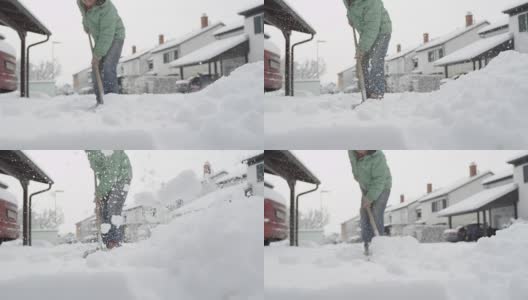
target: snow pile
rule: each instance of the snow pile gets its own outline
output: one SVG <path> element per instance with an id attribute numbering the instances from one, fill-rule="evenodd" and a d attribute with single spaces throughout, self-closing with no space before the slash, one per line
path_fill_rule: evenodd
<path id="1" fill-rule="evenodd" d="M 246 148 L 262 149 L 263 118 L 262 113 L 262 89 L 255 88 L 263 84 L 263 62 L 243 65 L 228 77 L 222 78 L 203 91 L 192 94 L 150 95 L 109 95 L 105 97 L 106 104 L 95 112 L 89 108 L 96 103 L 93 95 L 79 95 L 23 100 L 14 93 L 0 96 L 0 127 L 15 129 L 0 131 L 0 144 L 3 148 L 88 149 L 114 149 L 118 144 L 119 148 L 132 149 L 171 149 L 175 148 L 204 149 L 231 149 L 236 145 L 237 149 Z"/>
<path id="2" fill-rule="evenodd" d="M 86 260 L 80 258 L 84 245 L 73 245 L 48 248 L 25 248 L 12 244 L 0 247 L 0 286 L 2 298 L 24 300 L 40 299 L 69 300 L 74 294 L 76 299 L 91 299 L 163 300 L 182 299 L 196 300 L 209 299 L 242 300 L 251 299 L 262 299 L 263 268 L 262 263 L 262 199 L 244 197 L 243 186 L 235 186 L 206 196 L 218 199 L 217 205 L 178 218 L 168 225 L 156 228 L 151 239 L 138 244 L 129 244 L 110 252 L 101 252 L 90 255 Z M 201 198 L 194 203 L 203 202 Z"/>
<path id="3" fill-rule="evenodd" d="M 269 247 L 264 251 L 265 298 L 279 300 L 364 299 L 419 300 L 425 299 L 444 300 L 490 299 L 513 300 L 528 299 L 528 238 L 528 223 L 516 223 L 508 229 L 497 232 L 497 236 L 490 238 L 484 238 L 475 243 L 450 243 L 420 244 L 411 237 L 385 238 L 375 238 L 372 245 L 373 255 L 371 262 L 364 260 L 361 244 L 330 246 L 315 248 L 290 248 L 285 246 Z"/>
<path id="4" fill-rule="evenodd" d="M 495 149 L 528 147 L 528 137 L 525 133 L 528 126 L 528 103 L 525 98 L 528 93 L 528 55 L 512 51 L 502 53 L 485 68 L 445 84 L 439 91 L 425 94 L 412 93 L 396 94 L 387 94 L 384 101 L 370 100 L 355 110 L 351 110 L 351 105 L 360 102 L 360 95 L 327 95 L 319 97 L 294 98 L 267 96 L 265 100 L 265 144 L 269 148 L 341 149 L 345 148 L 402 149 L 473 149 L 478 148 Z"/>

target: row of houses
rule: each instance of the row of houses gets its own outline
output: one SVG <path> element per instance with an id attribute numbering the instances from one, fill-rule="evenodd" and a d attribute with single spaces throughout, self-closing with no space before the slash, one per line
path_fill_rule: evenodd
<path id="1" fill-rule="evenodd" d="M 448 185 L 434 190 L 432 182 L 427 184 L 425 194 L 408 200 L 404 195 L 400 195 L 400 200 L 398 204 L 387 207 L 384 217 L 385 225 L 385 233 L 389 235 L 412 235 L 423 241 L 431 242 L 441 240 L 441 234 L 445 229 L 477 223 L 482 224 L 486 227 L 501 229 L 508 226 L 515 219 L 521 218 L 528 219 L 528 153 L 525 153 L 508 161 L 509 166 L 506 170 L 496 173 L 489 171 L 479 172 L 476 164 L 470 164 L 468 176 L 459 179 Z M 353 240 L 359 236 L 359 217 L 357 216 L 341 224 L 341 234 L 344 241 Z"/>
<path id="2" fill-rule="evenodd" d="M 424 33 L 422 44 L 405 47 L 398 43 L 395 53 L 387 56 L 385 65 L 387 80 L 387 88 L 389 92 L 401 92 L 408 91 L 427 92 L 438 89 L 443 78 L 452 78 L 484 67 L 502 51 L 511 50 L 528 53 L 528 1 L 523 1 L 505 9 L 502 17 L 493 22 L 485 20 L 476 21 L 471 11 L 467 13 L 464 19 L 465 26 L 440 37 L 431 39 L 429 33 Z M 355 66 L 338 73 L 338 88 L 342 91 L 353 89 L 357 85 L 355 71 Z"/>
<path id="3" fill-rule="evenodd" d="M 198 75 L 207 75 L 215 79 L 228 75 L 235 69 L 244 64 L 263 60 L 264 20 L 263 3 L 255 3 L 255 4 L 239 12 L 240 20 L 227 25 L 222 22 L 211 22 L 206 14 L 200 16 L 200 28 L 182 36 L 167 40 L 163 34 L 158 35 L 158 43 L 153 47 L 147 49 L 139 50 L 136 46 L 132 46 L 131 54 L 121 58 L 118 67 L 118 75 L 122 93 L 128 94 L 145 93 L 170 93 L 177 92 L 177 82 L 191 78 Z M 73 75 L 73 85 L 76 93 L 89 93 L 93 91 L 91 66 Z"/>

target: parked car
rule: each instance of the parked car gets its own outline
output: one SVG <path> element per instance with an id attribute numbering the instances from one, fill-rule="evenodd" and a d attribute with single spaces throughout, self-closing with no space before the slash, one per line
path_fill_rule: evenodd
<path id="1" fill-rule="evenodd" d="M 0 33 L 0 93 L 11 92 L 17 90 L 16 67 L 16 53 L 13 47 L 6 42 L 4 36 Z"/>
<path id="2" fill-rule="evenodd" d="M 177 91 L 180 93 L 191 93 L 199 91 L 205 88 L 217 80 L 218 78 L 217 76 L 208 74 L 200 74 L 187 80 L 181 80 L 176 83 Z"/>
<path id="3" fill-rule="evenodd" d="M 17 222 L 18 206 L 15 197 L 10 193 L 1 184 L 0 189 L 0 244 L 5 241 L 9 241 L 18 239 L 19 235 L 19 227 Z"/>
<path id="4" fill-rule="evenodd" d="M 445 240 L 449 242 L 456 242 L 465 241 L 469 242 L 472 241 L 476 241 L 482 237 L 486 236 L 488 237 L 492 236 L 496 234 L 496 229 L 488 226 L 484 226 L 483 224 L 472 223 L 474 224 L 469 224 L 464 226 L 460 226 L 455 229 L 448 229 L 444 231 L 443 235 Z"/>
<path id="5" fill-rule="evenodd" d="M 283 79 L 281 71 L 281 60 L 279 48 L 266 39 L 264 45 L 264 88 L 265 92 L 268 92 L 280 90 L 282 86 Z"/>
<path id="6" fill-rule="evenodd" d="M 286 239 L 288 236 L 288 230 L 289 228 L 287 219 L 286 200 L 278 193 L 270 187 L 265 186 L 264 191 L 264 245 L 267 246 L 272 242 L 280 241 Z"/>

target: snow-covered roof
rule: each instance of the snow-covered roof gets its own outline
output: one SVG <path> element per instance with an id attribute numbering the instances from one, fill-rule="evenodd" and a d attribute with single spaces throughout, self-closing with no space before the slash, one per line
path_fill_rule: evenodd
<path id="1" fill-rule="evenodd" d="M 472 177 L 467 177 L 460 179 L 449 185 L 445 187 L 437 189 L 430 193 L 419 199 L 420 202 L 424 202 L 436 198 L 446 195 L 464 186 L 477 180 L 483 179 L 484 177 L 493 175 L 492 171 L 487 171 L 478 174 Z"/>
<path id="2" fill-rule="evenodd" d="M 16 57 L 16 52 L 14 48 L 12 46 L 2 39 L 0 39 L 0 52 L 3 52 L 11 56 Z"/>
<path id="3" fill-rule="evenodd" d="M 285 197 L 284 197 L 276 191 L 275 190 L 268 187 L 264 187 L 264 198 L 267 199 L 272 200 L 276 202 L 280 203 L 286 206 L 288 206 L 288 203 Z"/>
<path id="4" fill-rule="evenodd" d="M 135 54 L 130 55 L 126 57 L 124 57 L 119 61 L 122 63 L 124 63 L 138 58 L 149 53 L 151 51 L 147 49 L 148 50 L 143 50 L 135 53 Z"/>
<path id="5" fill-rule="evenodd" d="M 512 183 L 490 189 L 486 189 L 460 202 L 448 207 L 442 211 L 438 212 L 438 216 L 450 216 L 468 213 L 473 212 L 491 203 L 501 197 L 517 189 L 518 187 L 516 183 Z"/>
<path id="6" fill-rule="evenodd" d="M 392 205 L 389 207 L 387 207 L 386 212 L 392 212 L 400 209 L 405 208 L 412 204 L 416 203 L 421 198 L 418 198 L 411 201 L 406 201 L 402 203 L 397 203 L 396 205 Z"/>
<path id="7" fill-rule="evenodd" d="M 271 41 L 267 39 L 264 39 L 264 49 L 273 53 L 280 55 L 281 52 L 278 46 L 276 45 Z"/>
<path id="8" fill-rule="evenodd" d="M 386 57 L 385 61 L 387 62 L 390 61 L 400 58 L 409 54 L 415 51 L 420 46 L 416 46 L 410 48 L 404 49 L 400 52 L 399 53 L 395 53 Z"/>
<path id="9" fill-rule="evenodd" d="M 503 13 L 509 13 L 514 11 L 519 8 L 523 6 L 528 5 L 528 1 L 526 0 L 521 0 L 508 6 L 503 9 Z"/>
<path id="10" fill-rule="evenodd" d="M 434 39 L 427 43 L 421 46 L 416 49 L 417 52 L 423 51 L 428 49 L 442 45 L 474 29 L 484 25 L 485 24 L 489 25 L 488 21 L 483 20 L 472 25 L 467 27 L 457 29 L 445 35 L 438 38 Z"/>
<path id="11" fill-rule="evenodd" d="M 523 151 L 521 152 L 515 156 L 507 160 L 508 163 L 511 164 L 515 164 L 515 162 L 523 159 L 527 157 L 528 157 L 528 151 Z"/>
<path id="12" fill-rule="evenodd" d="M 482 181 L 483 186 L 484 185 L 509 178 L 509 177 L 513 177 L 513 169 L 508 169 L 500 172 L 495 173 L 495 175 L 489 177 Z"/>
<path id="13" fill-rule="evenodd" d="M 460 63 L 466 62 L 481 55 L 494 48 L 513 39 L 513 33 L 509 32 L 483 39 L 480 40 L 454 52 L 451 54 L 446 56 L 439 60 L 434 63 L 435 66 L 441 66 Z"/>
<path id="14" fill-rule="evenodd" d="M 264 6 L 264 1 L 260 0 L 252 0 L 250 4 L 248 4 L 245 8 L 240 10 L 238 13 L 239 14 L 243 14 L 249 11 L 251 11 L 259 7 Z"/>
<path id="15" fill-rule="evenodd" d="M 18 205 L 18 202 L 16 197 L 11 193 L 5 189 L 1 188 L 0 189 L 0 200 L 3 200 L 13 204 Z"/>
<path id="16" fill-rule="evenodd" d="M 508 27 L 509 25 L 509 17 L 504 15 L 503 16 L 495 21 L 491 22 L 491 24 L 482 28 L 478 31 L 478 34 L 484 34 L 498 29 L 504 27 Z"/>
<path id="17" fill-rule="evenodd" d="M 214 35 L 219 35 L 232 31 L 245 28 L 244 27 L 244 20 L 242 19 L 235 22 L 231 23 L 219 29 L 214 32 Z"/>
<path id="18" fill-rule="evenodd" d="M 204 28 L 198 29 L 193 31 L 178 38 L 172 39 L 168 41 L 163 44 L 158 46 L 151 50 L 152 53 L 156 53 L 167 49 L 175 47 L 181 44 L 206 32 L 214 29 L 220 26 L 224 26 L 225 25 L 221 22 L 216 22 Z"/>
<path id="19" fill-rule="evenodd" d="M 248 36 L 246 34 L 243 34 L 224 39 L 218 40 L 187 55 L 169 64 L 172 67 L 177 67 L 198 64 L 202 62 L 205 62 L 245 42 L 249 40 Z"/>

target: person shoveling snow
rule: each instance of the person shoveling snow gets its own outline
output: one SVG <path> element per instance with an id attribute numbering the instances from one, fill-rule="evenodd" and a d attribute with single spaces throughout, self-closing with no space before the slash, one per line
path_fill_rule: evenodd
<path id="1" fill-rule="evenodd" d="M 94 85 L 94 91 L 96 95 L 98 104 L 103 102 L 102 95 L 110 93 L 119 94 L 119 89 L 117 75 L 117 66 L 122 52 L 125 36 L 125 27 L 113 3 L 109 0 L 76 0 L 82 15 L 84 31 L 94 37 L 95 44 L 92 50 L 92 65 L 95 69 L 92 73 L 92 81 Z M 102 78 L 102 92 L 100 91 L 98 82 Z M 95 71 L 99 69 L 99 74 Z"/>
<path id="2" fill-rule="evenodd" d="M 382 151 L 376 150 L 349 150 L 348 153 L 354 178 L 359 183 L 362 193 L 360 216 L 361 237 L 364 243 L 364 252 L 366 256 L 370 256 L 369 245 L 372 240 L 376 229 L 371 224 L 370 216 L 373 217 L 378 232 L 383 236 L 384 228 L 384 212 L 389 198 L 392 185 L 392 179 L 390 170 L 387 164 L 385 156 Z"/>
<path id="3" fill-rule="evenodd" d="M 360 36 L 358 47 L 356 50 L 356 58 L 361 66 L 357 68 L 357 73 L 362 72 L 365 81 L 366 97 L 370 99 L 383 99 L 385 92 L 385 57 L 387 53 L 392 31 L 392 23 L 390 17 L 381 0 L 343 0 L 347 11 L 348 20 L 353 29 L 358 31 Z"/>
<path id="4" fill-rule="evenodd" d="M 124 227 L 121 226 L 121 215 L 124 203 L 125 202 L 133 175 L 131 165 L 128 157 L 123 150 L 110 151 L 88 150 L 86 152 L 91 167 L 97 177 L 96 196 L 96 219 L 100 220 L 101 226 L 101 237 L 107 249 L 112 249 L 120 246 L 124 235 Z"/>

